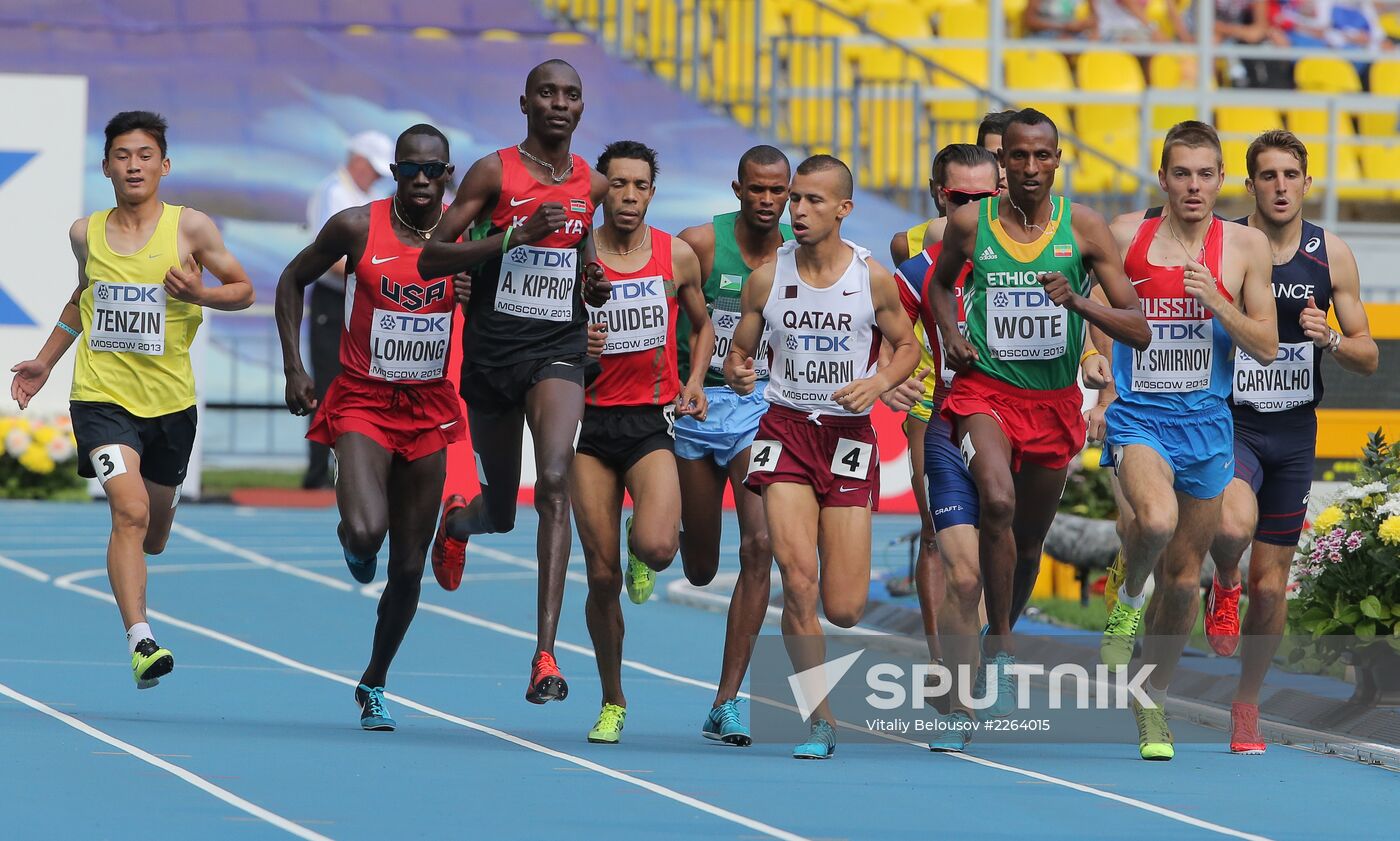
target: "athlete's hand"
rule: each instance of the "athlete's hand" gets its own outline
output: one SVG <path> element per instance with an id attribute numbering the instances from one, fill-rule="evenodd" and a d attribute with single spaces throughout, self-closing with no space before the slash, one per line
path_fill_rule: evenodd
<path id="1" fill-rule="evenodd" d="M 832 396 L 837 403 L 849 412 L 856 414 L 863 414 L 868 411 L 881 396 L 881 384 L 876 376 L 856 380 L 835 392 Z"/>
<path id="2" fill-rule="evenodd" d="M 9 369 L 16 375 L 12 381 L 10 393 L 21 410 L 26 409 L 34 395 L 38 393 L 48 379 L 51 369 L 39 359 L 33 359 L 18 364 Z"/>
<path id="3" fill-rule="evenodd" d="M 1194 260 L 1189 260 L 1184 268 L 1184 286 L 1186 293 L 1214 312 L 1227 304 L 1218 291 L 1215 277 L 1211 273 L 1209 269 Z"/>
<path id="4" fill-rule="evenodd" d="M 559 202 L 543 202 L 523 224 L 515 228 L 508 244 L 528 244 L 537 242 L 560 230 L 565 224 L 567 217 L 563 204 Z"/>
<path id="5" fill-rule="evenodd" d="M 894 388 L 882 394 L 880 398 L 885 405 L 895 412 L 904 413 L 909 411 L 923 399 L 924 389 L 923 381 L 930 373 L 928 368 L 922 367 L 912 377 Z"/>
<path id="6" fill-rule="evenodd" d="M 1076 309 L 1075 304 L 1077 299 L 1081 297 L 1074 292 L 1067 278 L 1060 272 L 1039 273 L 1037 279 L 1052 302 L 1058 306 L 1071 310 Z"/>
<path id="7" fill-rule="evenodd" d="M 597 261 L 586 264 L 583 270 L 583 296 L 585 303 L 595 308 L 604 306 L 611 297 L 612 285 L 605 279 L 603 267 Z"/>
<path id="8" fill-rule="evenodd" d="M 315 394 L 314 382 L 308 373 L 303 370 L 287 372 L 286 377 L 285 399 L 288 409 L 294 415 L 303 416 L 312 412 L 317 408 L 318 404 Z"/>
<path id="9" fill-rule="evenodd" d="M 1091 442 L 1101 442 L 1104 438 L 1106 430 L 1105 417 L 1106 405 L 1096 404 L 1084 413 L 1087 426 L 1087 439 Z"/>
<path id="10" fill-rule="evenodd" d="M 588 326 L 587 337 L 587 356 L 597 359 L 602 356 L 605 348 L 608 331 L 606 323 L 590 322 Z"/>
<path id="11" fill-rule="evenodd" d="M 465 309 L 469 304 L 471 296 L 472 279 L 470 273 L 466 272 L 462 272 L 453 275 L 453 289 L 455 300 Z"/>
<path id="12" fill-rule="evenodd" d="M 181 267 L 172 266 L 167 272 L 164 282 L 164 286 L 169 296 L 177 300 L 196 305 L 202 305 L 205 291 L 202 279 L 202 270 L 192 257 L 185 266 Z"/>
<path id="13" fill-rule="evenodd" d="M 756 386 L 757 376 L 753 357 L 745 357 L 744 362 L 738 365 L 726 366 L 725 377 L 727 383 L 733 391 L 741 396 L 751 394 Z"/>
<path id="14" fill-rule="evenodd" d="M 1107 386 L 1112 380 L 1111 366 L 1106 358 L 1095 352 L 1081 363 L 1081 374 L 1084 387 L 1091 389 L 1101 389 Z"/>
<path id="15" fill-rule="evenodd" d="M 676 408 L 676 415 L 694 417 L 697 421 L 704 422 L 707 416 L 708 406 L 708 400 L 703 387 L 696 387 L 686 384 L 677 399 Z"/>
<path id="16" fill-rule="evenodd" d="M 950 337 L 944 335 L 944 352 L 950 368 L 956 372 L 964 372 L 970 370 L 973 363 L 979 358 L 976 348 L 959 332 Z"/>
<path id="17" fill-rule="evenodd" d="M 1299 323 L 1307 337 L 1313 340 L 1316 347 L 1324 348 L 1331 344 L 1332 336 L 1332 331 L 1327 322 L 1326 313 L 1317 307 L 1313 297 L 1309 297 L 1306 306 L 1301 312 L 1299 318 Z"/>

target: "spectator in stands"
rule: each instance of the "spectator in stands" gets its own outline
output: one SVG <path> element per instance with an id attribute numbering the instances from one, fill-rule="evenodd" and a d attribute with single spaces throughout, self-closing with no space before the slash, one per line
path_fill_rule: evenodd
<path id="1" fill-rule="evenodd" d="M 1159 42 L 1171 40 L 1148 15 L 1147 0 L 1094 0 L 1094 8 L 1098 23 L 1098 36 L 1101 40 L 1119 42 Z"/>
<path id="2" fill-rule="evenodd" d="M 1216 43 L 1288 46 L 1288 38 L 1281 29 L 1274 25 L 1270 10 L 1271 0 L 1215 0 L 1215 15 L 1213 36 Z M 1292 70 L 1290 62 L 1265 59 L 1231 60 L 1228 64 L 1229 83 L 1237 87 L 1292 87 Z M 1179 17 L 1180 24 L 1189 31 L 1188 41 L 1195 40 L 1196 14 L 1192 4 L 1187 4 L 1186 12 Z"/>
<path id="3" fill-rule="evenodd" d="M 1346 49 L 1384 50 L 1393 48 L 1382 27 L 1375 3 L 1371 0 L 1284 0 L 1279 3 L 1278 22 L 1286 32 L 1288 41 L 1295 46 Z"/>
<path id="4" fill-rule="evenodd" d="M 307 210 L 308 223 L 312 231 L 319 231 L 332 216 L 345 209 L 366 204 L 388 193 L 375 188 L 382 179 L 391 176 L 389 166 L 393 159 L 393 142 L 379 131 L 364 131 L 350 139 L 345 163 L 320 183 L 309 199 Z M 310 304 L 310 359 L 318 406 L 331 382 L 340 371 L 339 345 L 344 313 L 346 278 L 345 260 L 341 260 L 312 286 Z M 330 471 L 330 447 L 310 441 L 308 466 L 302 484 L 305 489 L 334 487 Z M 314 422 L 314 410 L 307 421 Z"/>
<path id="5" fill-rule="evenodd" d="M 1023 15 L 1023 28 L 1026 37 L 1055 39 L 1084 37 L 1092 39 L 1097 37 L 1098 20 L 1092 3 L 1087 0 L 1030 0 L 1026 6 Z M 1085 9 L 1084 15 L 1079 14 L 1081 7 Z"/>

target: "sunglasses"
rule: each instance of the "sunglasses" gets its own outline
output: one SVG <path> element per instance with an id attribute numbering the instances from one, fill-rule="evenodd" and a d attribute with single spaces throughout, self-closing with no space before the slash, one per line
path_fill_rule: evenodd
<path id="1" fill-rule="evenodd" d="M 960 207 L 969 203 L 986 198 L 991 198 L 999 196 L 999 190 L 985 191 L 973 191 L 953 190 L 945 188 L 940 188 L 948 207 Z"/>
<path id="2" fill-rule="evenodd" d="M 407 180 L 414 180 L 420 172 L 430 179 L 439 178 L 445 174 L 448 164 L 442 161 L 416 162 L 409 162 L 405 161 L 392 164 L 397 178 Z"/>

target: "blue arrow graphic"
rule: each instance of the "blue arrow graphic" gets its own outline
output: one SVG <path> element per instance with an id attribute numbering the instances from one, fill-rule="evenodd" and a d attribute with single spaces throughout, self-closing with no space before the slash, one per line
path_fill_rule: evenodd
<path id="1" fill-rule="evenodd" d="M 0 326 L 32 326 L 37 323 L 19 307 L 1 285 L 0 287 Z M 38 152 L 20 151 L 0 151 L 0 188 L 29 161 L 36 156 Z"/>

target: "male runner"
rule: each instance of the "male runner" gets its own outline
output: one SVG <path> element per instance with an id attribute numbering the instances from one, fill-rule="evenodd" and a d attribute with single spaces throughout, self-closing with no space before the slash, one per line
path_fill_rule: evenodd
<path id="1" fill-rule="evenodd" d="M 11 395 L 23 410 L 45 383 L 53 366 L 79 338 L 70 407 L 81 476 L 100 480 L 108 500 L 113 525 L 106 555 L 109 581 L 125 627 L 136 688 L 152 688 L 175 667 L 172 653 L 157 644 L 146 616 L 146 554 L 161 554 L 167 542 L 196 433 L 196 392 L 188 351 L 203 317 L 202 307 L 228 311 L 244 310 L 254 302 L 254 287 L 237 259 L 228 251 L 213 220 L 197 210 L 163 203 L 158 196 L 161 181 L 170 171 L 164 117 L 144 110 L 117 113 L 106 125 L 102 172 L 112 182 L 117 206 L 75 221 L 68 234 L 78 268 L 77 287 L 36 358 L 14 365 Z M 222 285 L 206 288 L 201 276 L 206 267 Z"/>
<path id="2" fill-rule="evenodd" d="M 738 695 L 751 658 L 753 639 L 759 634 L 768 606 L 772 557 L 761 497 L 743 485 L 751 445 L 768 404 L 758 392 L 738 396 L 724 383 L 723 366 L 739 317 L 741 291 L 753 269 L 773 259 L 779 246 L 793 235 L 790 227 L 779 221 L 786 207 L 791 171 L 787 157 L 775 147 L 762 145 L 747 150 L 739 160 L 737 178 L 731 186 L 741 206 L 738 211 L 716 216 L 711 222 L 684 229 L 679 235 L 697 254 L 716 340 L 714 353 L 704 364 L 708 417 L 677 417 L 675 447 L 682 499 L 680 545 L 682 562 L 690 582 L 700 586 L 711 582 L 719 567 L 723 499 L 726 482 L 732 487 L 740 533 L 739 573 L 729 605 L 718 689 L 701 731 L 704 737 L 738 746 L 748 746 L 752 740 L 738 710 Z M 677 335 L 681 377 L 688 380 L 692 372 L 688 344 L 689 324 L 682 311 Z M 767 340 L 765 335 L 755 359 L 761 379 L 767 376 Z"/>
<path id="3" fill-rule="evenodd" d="M 819 594 L 826 618 L 840 627 L 853 627 L 864 612 L 869 586 L 872 507 L 879 505 L 878 452 L 868 412 L 880 395 L 907 379 L 917 363 L 918 351 L 893 278 L 863 249 L 840 238 L 841 222 L 852 212 L 853 181 L 848 167 L 836 158 L 817 154 L 798 166 L 790 191 L 790 211 L 795 241 L 780 248 L 776 261 L 755 269 L 742 293 L 742 315 L 725 363 L 726 380 L 740 395 L 753 392 L 758 378 L 754 360 L 766 324 L 770 329 L 770 377 L 764 393 L 770 405 L 752 447 L 746 484 L 763 492 L 767 522 L 785 593 L 782 628 L 795 671 L 800 672 L 824 663 L 824 642 L 816 611 Z M 829 706 L 824 700 L 813 710 L 810 739 L 793 750 L 795 759 L 828 759 L 836 747 Z M 879 366 L 879 331 L 894 349 L 889 363 Z"/>
<path id="4" fill-rule="evenodd" d="M 656 152 L 639 142 L 621 140 L 607 145 L 595 167 L 610 184 L 603 205 L 604 224 L 595 233 L 595 243 L 612 290 L 608 304 L 591 312 L 593 321 L 607 329 L 600 373 L 586 388 L 582 430 L 570 475 L 572 504 L 586 561 L 589 586 L 586 615 L 603 689 L 603 704 L 596 725 L 587 736 L 589 742 L 617 744 L 628 708 L 620 680 L 624 625 L 619 599 L 622 575 L 619 556 L 619 522 L 625 490 L 633 500 L 634 516 L 627 519 L 628 568 L 625 578 L 630 599 L 640 605 L 650 596 L 657 572 L 669 566 L 678 550 L 682 502 L 673 449 L 675 415 L 706 417 L 705 368 L 695 367 L 683 387 L 677 375 L 677 313 L 682 306 L 695 330 L 695 349 L 702 359 L 713 354 L 714 335 L 706 311 L 698 260 L 688 244 L 646 224 L 646 212 L 655 192 Z"/>
<path id="5" fill-rule="evenodd" d="M 1047 116 L 1030 108 L 1011 116 L 999 157 L 1006 170 L 1007 190 L 998 197 L 970 204 L 951 213 L 930 286 L 933 309 L 951 368 L 958 371 L 942 409 L 977 486 L 979 505 L 979 552 L 989 625 L 984 647 L 997 666 L 997 692 L 992 714 L 1006 714 L 1013 703 L 1011 620 L 1025 607 L 1038 569 L 1043 541 L 1058 504 L 1068 464 L 1085 441 L 1080 392 L 1075 382 L 1086 320 L 1138 349 L 1149 344 L 1148 326 L 1122 270 L 1118 250 L 1098 213 L 1050 194 L 1060 157 L 1057 128 Z M 959 332 L 954 289 L 967 261 L 974 265 L 965 282 L 966 338 Z M 1099 279 L 1111 307 L 1089 300 L 1089 270 Z"/>
<path id="6" fill-rule="evenodd" d="M 433 126 L 418 123 L 399 136 L 391 169 L 398 187 L 393 197 L 336 213 L 283 271 L 278 285 L 276 311 L 287 380 L 286 397 L 289 410 L 298 415 L 317 413 L 307 437 L 334 448 L 337 459 L 337 502 L 341 518 L 337 532 L 351 576 L 363 584 L 374 580 L 379 550 L 389 536 L 388 582 L 381 596 L 370 661 L 355 692 L 364 730 L 394 730 L 396 723 L 384 706 L 383 692 L 389 667 L 416 612 L 424 564 L 445 479 L 447 445 L 465 437 L 457 395 L 445 375 L 455 301 L 450 277 L 424 281 L 417 272 L 418 255 L 444 214 L 443 196 L 453 171 L 447 138 Z M 305 289 L 341 260 L 352 269 L 347 281 L 348 312 L 342 327 L 339 373 L 318 407 L 314 382 L 304 369 L 299 340 Z"/>
<path id="7" fill-rule="evenodd" d="M 533 497 L 540 521 L 537 543 L 539 562 L 537 646 L 525 699 L 537 704 L 564 699 L 568 689 L 553 656 L 570 542 L 568 472 L 582 415 L 587 323 L 584 301 L 601 306 L 609 297 L 588 236 L 595 207 L 607 190 L 606 181 L 569 149 L 584 104 L 581 79 L 568 63 L 554 58 L 531 69 L 519 107 L 527 118 L 527 136 L 521 143 L 479 159 L 470 168 L 433 238 L 425 243 L 417 265 L 423 278 L 438 278 L 465 271 L 473 272 L 472 300 L 464 318 L 460 393 L 465 401 L 482 492 L 469 503 L 456 492 L 447 497 L 431 555 L 436 579 L 448 591 L 458 587 L 465 564 L 466 542 L 472 535 L 509 532 L 514 528 L 520 475 L 523 423 L 530 424 L 537 474 Z M 476 239 L 456 242 L 470 224 Z"/>
<path id="8" fill-rule="evenodd" d="M 1105 466 L 1114 466 L 1127 515 L 1122 531 L 1125 578 L 1102 639 L 1101 659 L 1118 670 L 1128 664 L 1143 615 L 1145 581 L 1159 562 L 1157 598 L 1144 647 L 1144 661 L 1155 665 L 1146 685 L 1153 707 L 1133 705 L 1143 759 L 1170 760 L 1175 753 L 1163 706 L 1166 688 L 1194 619 L 1201 564 L 1219 523 L 1221 495 L 1232 474 L 1233 429 L 1227 403 L 1233 345 L 1258 358 L 1273 359 L 1277 346 L 1275 312 L 1268 288 L 1268 242 L 1260 232 L 1215 218 L 1213 211 L 1222 181 L 1222 153 L 1214 128 L 1189 120 L 1172 128 L 1164 144 L 1159 181 L 1169 201 L 1162 216 L 1139 222 L 1132 217 L 1114 222 L 1113 235 L 1126 254 L 1125 266 L 1152 326 L 1153 340 L 1148 350 L 1135 352 L 1114 345 L 1112 353 L 1116 398 L 1106 411 Z M 1108 342 L 1096 336 L 1095 345 L 1104 349 Z"/>
<path id="9" fill-rule="evenodd" d="M 1232 707 L 1231 751 L 1244 754 L 1263 753 L 1266 745 L 1258 732 L 1258 698 L 1286 621 L 1285 587 L 1304 520 L 1312 482 L 1317 432 L 1316 408 L 1322 398 L 1322 357 L 1329 352 L 1346 371 L 1368 376 L 1377 369 L 1378 354 L 1359 295 L 1359 277 L 1354 255 L 1342 239 L 1301 218 L 1303 200 L 1310 186 L 1307 147 L 1291 132 L 1273 129 L 1256 138 L 1247 151 L 1248 188 L 1255 200 L 1255 212 L 1239 221 L 1265 233 L 1272 253 L 1272 289 L 1276 304 L 1280 345 L 1274 364 L 1264 368 L 1249 355 L 1236 353 L 1230 400 L 1234 423 L 1234 477 L 1225 489 L 1220 530 L 1210 549 L 1217 571 L 1206 601 L 1205 630 L 1212 648 L 1223 657 L 1232 655 L 1239 644 L 1240 559 L 1246 547 L 1251 547 L 1249 601 L 1239 682 Z M 1337 317 L 1341 333 L 1327 325 L 1329 303 Z"/>

